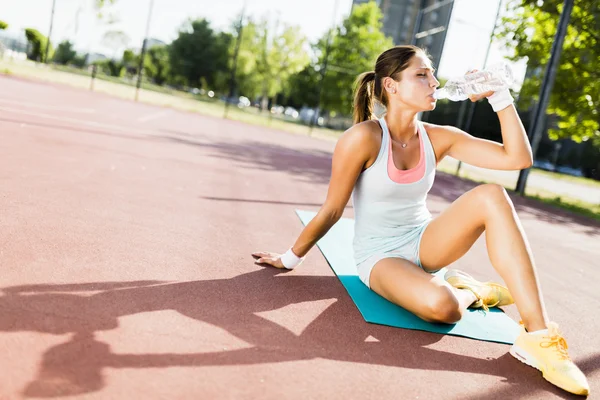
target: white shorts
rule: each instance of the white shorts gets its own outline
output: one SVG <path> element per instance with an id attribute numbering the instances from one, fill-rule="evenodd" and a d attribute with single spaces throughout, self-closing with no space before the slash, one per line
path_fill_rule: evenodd
<path id="1" fill-rule="evenodd" d="M 384 252 L 374 254 L 364 261 L 357 265 L 357 271 L 361 280 L 366 286 L 370 288 L 370 275 L 373 268 L 379 261 L 388 258 L 400 258 L 412 262 L 422 268 L 423 268 L 420 260 L 419 250 L 422 237 L 428 224 L 425 224 L 409 234 L 415 237 L 405 243 L 399 248 Z"/>

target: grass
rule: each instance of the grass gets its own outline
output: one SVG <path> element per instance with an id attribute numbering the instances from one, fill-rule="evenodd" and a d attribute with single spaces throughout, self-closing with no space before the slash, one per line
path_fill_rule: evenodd
<path id="1" fill-rule="evenodd" d="M 597 205 L 566 197 L 554 197 L 548 196 L 546 197 L 538 195 L 528 195 L 525 197 L 531 198 L 558 208 L 567 210 L 577 214 L 582 215 L 595 220 L 600 221 L 600 204 L 595 204 Z"/>
<path id="2" fill-rule="evenodd" d="M 147 82 L 143 82 L 139 94 L 139 101 L 145 103 L 187 111 L 220 118 L 224 116 L 225 108 L 224 102 L 160 86 Z M 4 67 L 11 67 L 14 75 L 49 82 L 63 84 L 89 90 L 92 82 L 90 73 L 84 70 L 62 66 L 50 66 L 27 61 L 0 59 L 0 70 Z M 263 116 L 254 108 L 243 110 L 231 105 L 226 118 L 256 125 L 266 126 L 292 133 L 310 135 L 331 140 L 339 137 L 339 132 L 318 127 L 311 129 L 307 126 L 267 114 L 269 117 Z M 136 87 L 136 81 L 113 77 L 98 74 L 94 82 L 94 91 L 129 100 L 135 99 Z"/>
<path id="3" fill-rule="evenodd" d="M 547 171 L 535 168 L 530 173 L 543 176 L 553 179 L 561 180 L 571 182 L 588 186 L 593 187 L 600 188 L 600 181 L 588 178 L 582 177 L 572 176 L 570 175 Z"/>
<path id="4" fill-rule="evenodd" d="M 138 98 L 141 102 L 193 112 L 214 117 L 222 118 L 225 113 L 225 106 L 223 102 L 143 82 Z M 86 89 L 90 89 L 91 79 L 89 72 L 69 67 L 55 66 L 51 67 L 29 61 L 0 60 L 0 73 L 10 74 L 50 82 L 63 84 Z M 336 140 L 342 132 L 321 128 L 310 128 L 302 124 L 283 119 L 268 113 L 262 113 L 254 108 L 242 110 L 234 106 L 229 106 L 227 118 L 246 123 L 268 127 L 297 134 L 310 135 L 329 140 Z M 528 185 L 525 196 L 573 212 L 600 221 L 600 204 L 593 204 L 565 196 L 558 196 L 550 191 Z M 135 98 L 135 81 L 129 81 L 119 78 L 104 76 L 99 74 L 94 82 L 94 91 L 105 93 L 117 97 L 131 100 Z M 510 190 L 514 188 L 515 181 L 502 175 L 488 175 L 471 171 L 467 173 L 463 168 L 460 177 L 477 182 L 498 183 Z M 565 180 L 592 187 L 600 187 L 600 182 L 589 179 L 532 169 L 531 174 L 540 174 L 554 179 Z M 438 170 L 454 175 L 456 171 L 456 163 L 444 161 L 439 165 Z"/>
<path id="5" fill-rule="evenodd" d="M 557 194 L 550 191 L 534 187 L 527 185 L 525 192 L 525 197 L 539 201 L 546 204 L 600 221 L 600 204 L 595 204 L 563 195 L 558 196 Z M 496 183 L 501 185 L 511 192 L 515 187 L 515 182 L 504 179 L 482 179 L 481 175 L 461 170 L 460 177 L 474 182 L 483 183 Z M 457 174 L 455 165 L 441 162 L 437 170 L 453 175 Z"/>

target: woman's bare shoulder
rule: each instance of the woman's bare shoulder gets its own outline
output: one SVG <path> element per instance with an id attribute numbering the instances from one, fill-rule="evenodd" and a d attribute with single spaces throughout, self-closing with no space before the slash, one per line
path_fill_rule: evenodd
<path id="1" fill-rule="evenodd" d="M 423 125 L 429 137 L 436 154 L 436 159 L 439 161 L 446 156 L 448 150 L 456 138 L 458 134 L 462 132 L 462 131 L 455 127 L 446 125 L 443 126 L 430 123 L 423 122 Z"/>
<path id="2" fill-rule="evenodd" d="M 439 125 L 426 122 L 422 122 L 423 126 L 427 132 L 429 136 L 448 136 L 460 131 L 458 128 L 448 125 Z"/>
<path id="3" fill-rule="evenodd" d="M 358 146 L 364 148 L 369 148 L 374 146 L 379 147 L 381 140 L 381 128 L 377 120 L 368 120 L 354 125 L 345 131 L 339 139 L 338 143 L 344 142 L 344 145 L 353 147 Z"/>
<path id="4" fill-rule="evenodd" d="M 344 132 L 338 141 L 334 154 L 334 159 L 343 160 L 341 159 L 353 160 L 350 162 L 360 164 L 362 169 L 366 169 L 376 160 L 381 144 L 382 131 L 379 123 L 375 120 L 369 120 L 356 124 Z"/>

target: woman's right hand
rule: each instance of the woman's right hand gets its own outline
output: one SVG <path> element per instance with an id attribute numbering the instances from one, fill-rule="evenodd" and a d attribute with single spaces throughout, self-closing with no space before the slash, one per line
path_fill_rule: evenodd
<path id="1" fill-rule="evenodd" d="M 255 264 L 267 264 L 276 268 L 286 269 L 281 260 L 281 254 L 274 253 L 268 252 L 255 252 L 251 255 L 256 258 Z"/>
<path id="2" fill-rule="evenodd" d="M 486 98 L 494 94 L 494 91 L 487 91 L 489 92 L 481 93 L 476 95 L 472 94 L 467 97 L 472 101 L 470 102 L 476 102 L 484 98 Z M 469 75 L 479 71 L 476 69 L 473 70 L 469 71 L 464 75 Z"/>

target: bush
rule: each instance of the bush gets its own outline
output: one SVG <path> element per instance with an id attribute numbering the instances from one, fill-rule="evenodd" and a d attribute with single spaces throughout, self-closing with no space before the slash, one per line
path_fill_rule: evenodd
<path id="1" fill-rule="evenodd" d="M 58 46 L 55 53 L 53 59 L 52 57 L 53 62 L 58 64 L 65 65 L 71 62 L 75 57 L 76 53 L 73 49 L 73 44 L 69 41 L 62 41 Z"/>
<path id="2" fill-rule="evenodd" d="M 82 68 L 86 66 L 86 55 L 76 55 L 69 63 L 69 64 L 79 68 Z"/>
<path id="3" fill-rule="evenodd" d="M 27 57 L 32 60 L 36 61 L 45 62 L 46 52 L 47 38 L 35 29 L 31 28 L 26 28 L 25 33 L 26 37 L 30 45 L 30 48 Z M 51 44 L 48 52 L 48 56 L 52 59 L 53 51 Z"/>
<path id="4" fill-rule="evenodd" d="M 93 64 L 97 65 L 101 72 L 109 76 L 116 77 L 120 77 L 124 76 L 125 72 L 125 68 L 124 68 L 123 64 L 113 60 L 99 60 L 93 63 Z"/>

